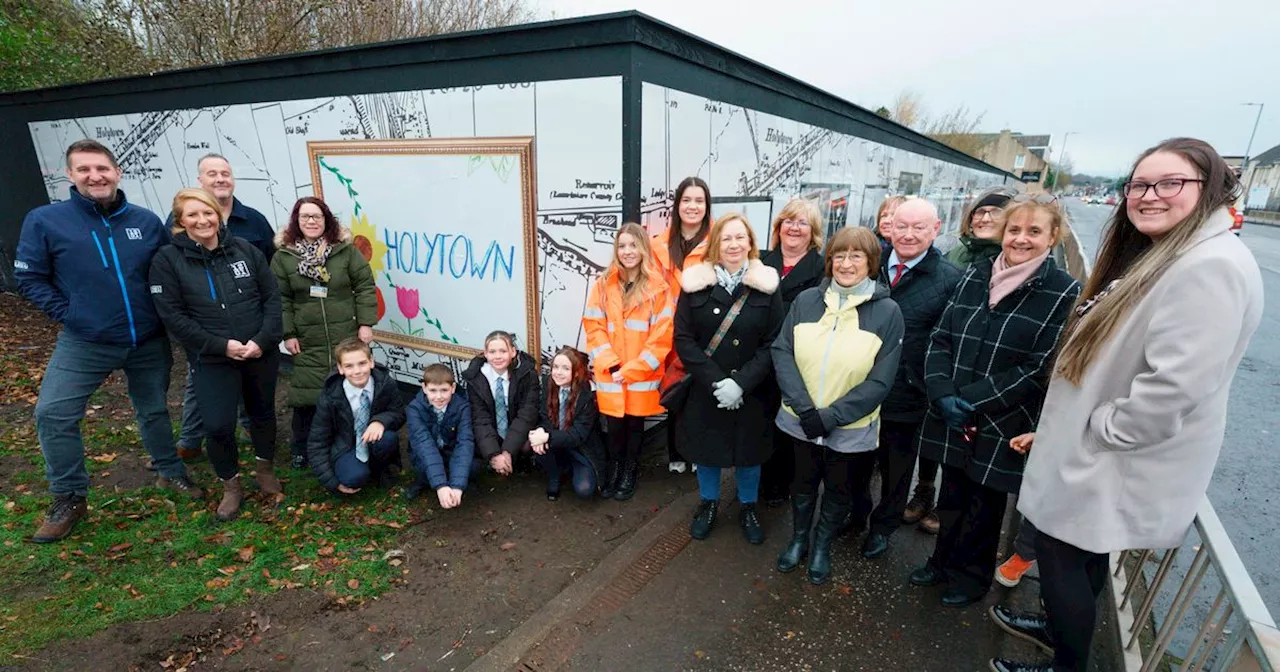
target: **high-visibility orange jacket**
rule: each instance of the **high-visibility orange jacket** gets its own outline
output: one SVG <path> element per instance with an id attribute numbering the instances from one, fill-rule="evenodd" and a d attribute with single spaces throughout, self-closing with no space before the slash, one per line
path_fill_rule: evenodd
<path id="1" fill-rule="evenodd" d="M 668 286 L 673 306 L 677 302 L 680 292 L 683 270 L 704 262 L 708 248 L 709 236 L 705 238 L 687 255 L 681 268 L 672 268 L 672 262 L 669 252 L 670 235 L 678 235 L 680 224 L 675 222 L 667 229 L 651 238 L 651 246 L 655 261 L 659 267 Z"/>
<path id="2" fill-rule="evenodd" d="M 634 298 L 631 306 L 624 306 L 620 270 L 610 270 L 592 285 L 583 319 L 597 393 L 599 412 L 610 417 L 658 415 L 664 412 L 659 402 L 663 363 L 672 347 L 674 304 L 658 269 L 654 267 L 645 270 L 648 285 L 645 295 Z M 617 366 L 624 382 L 615 382 L 611 370 Z"/>

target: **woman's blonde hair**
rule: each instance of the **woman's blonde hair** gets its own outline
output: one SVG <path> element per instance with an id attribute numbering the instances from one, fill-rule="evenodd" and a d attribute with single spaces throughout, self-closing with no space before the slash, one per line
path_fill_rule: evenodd
<path id="1" fill-rule="evenodd" d="M 176 235 L 185 231 L 185 227 L 181 224 L 182 212 L 185 202 L 195 200 L 210 207 L 219 217 L 220 225 L 223 223 L 221 209 L 214 198 L 206 190 L 199 188 L 185 188 L 176 193 L 172 203 L 173 221 L 171 233 Z"/>
<path id="2" fill-rule="evenodd" d="M 1214 213 L 1234 202 L 1241 192 L 1241 183 L 1218 153 L 1204 141 L 1190 138 L 1173 138 L 1149 149 L 1139 156 L 1128 176 L 1148 157 L 1161 151 L 1175 154 L 1193 164 L 1202 180 L 1200 198 L 1191 213 L 1157 241 L 1139 231 L 1128 217 L 1126 202 L 1119 203 L 1104 231 L 1095 267 L 1080 295 L 1077 307 L 1094 297 L 1113 282 L 1119 280 L 1119 284 L 1082 317 L 1073 314 L 1060 341 L 1061 345 L 1054 372 L 1078 386 L 1090 365 L 1113 335 L 1125 317 L 1151 290 L 1169 268 L 1195 241 L 1200 231 Z M 1217 278 L 1206 278 L 1204 282 L 1217 282 Z"/>
<path id="3" fill-rule="evenodd" d="M 1049 216 L 1050 224 L 1053 238 L 1050 244 L 1051 248 L 1061 242 L 1067 229 L 1067 219 L 1063 209 L 1056 201 L 1052 203 L 1043 203 L 1031 200 L 1017 202 L 1005 209 L 1004 220 L 1006 224 L 1016 219 L 1020 220 L 1024 217 L 1030 218 L 1039 213 L 1043 213 Z"/>
<path id="4" fill-rule="evenodd" d="M 786 204 L 773 221 L 772 225 L 770 242 L 776 245 L 780 243 L 780 230 L 783 221 L 789 219 L 800 219 L 808 222 L 811 233 L 809 249 L 820 249 L 823 244 L 822 236 L 823 226 L 823 219 L 817 206 L 810 201 L 800 198 L 794 198 Z"/>
<path id="5" fill-rule="evenodd" d="M 660 275 L 659 271 L 653 267 L 654 261 L 649 239 L 640 225 L 633 222 L 627 222 L 622 225 L 615 237 L 613 245 L 613 254 L 606 275 L 616 272 L 624 279 L 623 286 L 623 306 L 631 306 L 636 301 L 648 295 L 649 275 Z M 624 270 L 618 258 L 621 235 L 630 235 L 636 242 L 641 257 L 637 275 L 630 288 L 626 288 Z"/>
<path id="6" fill-rule="evenodd" d="M 728 212 L 717 219 L 712 227 L 708 236 L 708 249 L 706 255 L 706 261 L 714 266 L 719 264 L 721 259 L 720 244 L 720 239 L 726 226 L 735 221 L 739 221 L 745 226 L 750 245 L 747 261 L 759 258 L 759 248 L 753 228 L 743 214 L 735 212 Z"/>

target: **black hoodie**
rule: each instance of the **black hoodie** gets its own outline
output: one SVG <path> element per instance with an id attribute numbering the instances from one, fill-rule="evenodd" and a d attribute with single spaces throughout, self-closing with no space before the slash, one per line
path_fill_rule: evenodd
<path id="1" fill-rule="evenodd" d="M 483 355 L 476 356 L 462 376 L 465 382 L 471 405 L 472 420 L 477 453 L 487 461 L 500 451 L 515 455 L 519 453 L 528 441 L 528 433 L 538 425 L 539 381 L 535 363 L 530 355 L 521 350 L 508 370 L 510 385 L 508 407 L 508 431 L 504 440 L 497 432 L 494 397 L 488 381 L 481 370 L 486 361 Z"/>
<path id="2" fill-rule="evenodd" d="M 277 348 L 282 336 L 281 300 L 275 278 L 263 254 L 251 244 L 228 234 L 225 228 L 219 233 L 219 246 L 211 250 L 190 239 L 185 232 L 174 235 L 171 244 L 157 252 L 152 262 L 149 276 L 150 290 L 157 312 L 169 333 L 185 347 L 190 357 L 194 355 L 204 362 L 226 362 L 226 344 L 231 338 L 246 344 L 251 339 L 265 352 Z"/>
<path id="3" fill-rule="evenodd" d="M 322 485 L 331 491 L 337 491 L 338 481 L 332 466 L 342 454 L 355 450 L 355 427 L 354 416 L 343 386 L 344 376 L 335 372 L 327 378 L 321 390 L 308 441 L 308 460 L 313 471 Z M 369 422 L 380 422 L 384 427 L 384 431 L 398 431 L 404 424 L 406 403 L 397 384 L 385 366 L 377 363 L 370 374 L 374 389 Z"/>

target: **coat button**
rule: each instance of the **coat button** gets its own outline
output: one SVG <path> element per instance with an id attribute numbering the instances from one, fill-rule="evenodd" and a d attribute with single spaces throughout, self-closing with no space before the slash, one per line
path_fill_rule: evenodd
<path id="1" fill-rule="evenodd" d="M 732 343 L 736 348 L 740 344 L 738 339 L 734 339 L 732 342 Z"/>
<path id="2" fill-rule="evenodd" d="M 716 315 L 720 314 L 721 310 L 718 307 L 713 309 L 713 314 L 717 314 Z"/>

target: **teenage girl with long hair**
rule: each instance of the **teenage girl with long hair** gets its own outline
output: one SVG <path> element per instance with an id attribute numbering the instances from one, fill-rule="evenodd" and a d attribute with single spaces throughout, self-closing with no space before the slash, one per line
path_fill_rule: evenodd
<path id="1" fill-rule="evenodd" d="M 604 450 L 599 431 L 596 395 L 591 389 L 587 359 L 583 353 L 574 348 L 566 346 L 559 349 L 552 358 L 550 374 L 543 382 L 539 425 L 528 434 L 531 447 L 547 476 L 547 499 L 558 500 L 562 476 L 569 472 L 574 493 L 581 498 L 589 498 L 597 491 L 604 463 Z"/>

